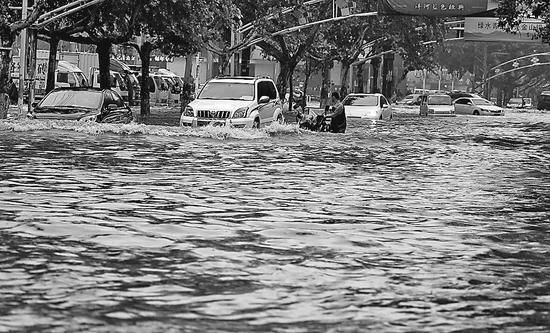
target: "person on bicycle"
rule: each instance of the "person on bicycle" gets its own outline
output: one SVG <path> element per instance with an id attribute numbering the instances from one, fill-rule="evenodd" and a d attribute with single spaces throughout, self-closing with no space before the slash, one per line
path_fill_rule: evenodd
<path id="1" fill-rule="evenodd" d="M 337 92 L 333 92 L 331 95 L 332 112 L 325 115 L 325 117 L 330 117 L 331 119 L 330 132 L 335 133 L 345 133 L 347 125 L 345 110 L 344 106 L 340 99 L 340 94 Z"/>

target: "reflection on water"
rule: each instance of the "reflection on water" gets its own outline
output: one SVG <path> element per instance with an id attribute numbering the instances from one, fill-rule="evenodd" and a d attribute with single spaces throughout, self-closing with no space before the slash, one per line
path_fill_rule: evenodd
<path id="1" fill-rule="evenodd" d="M 275 125 L 259 131 L 218 128 L 189 129 L 157 126 L 2 121 L 0 127 L 0 331 L 172 332 L 309 332 L 516 331 L 544 332 L 550 330 L 550 266 L 549 199 L 550 115 L 543 113 L 509 113 L 504 118 L 460 117 L 449 119 L 427 119 L 403 113 L 390 122 L 351 121 L 346 135 L 304 132 L 291 125 Z"/>

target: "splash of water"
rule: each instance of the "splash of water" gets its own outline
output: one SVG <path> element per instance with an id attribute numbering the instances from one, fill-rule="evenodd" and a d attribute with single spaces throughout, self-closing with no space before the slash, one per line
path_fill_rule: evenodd
<path id="1" fill-rule="evenodd" d="M 240 129 L 223 126 L 208 126 L 197 128 L 150 125 L 134 123 L 126 124 L 112 124 L 90 123 L 62 120 L 6 120 L 0 122 L 0 131 L 27 132 L 31 131 L 58 130 L 71 131 L 93 135 L 109 134 L 128 135 L 136 135 L 141 134 L 145 135 L 170 136 L 181 136 L 211 138 L 220 140 L 233 139 L 241 139 L 248 140 L 266 138 L 272 136 L 290 134 L 299 134 L 304 132 L 294 124 L 284 124 L 274 123 L 259 130 L 247 129 Z"/>

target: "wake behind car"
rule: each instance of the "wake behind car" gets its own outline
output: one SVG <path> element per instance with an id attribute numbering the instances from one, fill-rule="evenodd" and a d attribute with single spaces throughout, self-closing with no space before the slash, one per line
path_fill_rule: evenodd
<path id="1" fill-rule="evenodd" d="M 454 102 L 455 114 L 472 115 L 483 115 L 504 116 L 504 109 L 483 98 L 478 98 L 462 97 L 464 98 L 459 98 Z"/>
<path id="2" fill-rule="evenodd" d="M 180 120 L 180 125 L 193 127 L 210 125 L 217 126 L 230 126 L 240 128 L 258 128 L 275 121 L 283 123 L 282 105 L 277 88 L 272 80 L 267 78 L 241 77 L 222 77 L 213 79 L 206 83 L 200 92 L 197 98 L 188 104 L 183 111 Z"/>
<path id="3" fill-rule="evenodd" d="M 359 93 L 353 93 L 346 96 L 343 101 L 345 108 L 346 117 L 351 118 L 385 119 L 393 119 L 393 111 L 391 106 L 385 97 L 381 94 L 377 93 L 373 94 Z"/>
<path id="4" fill-rule="evenodd" d="M 444 116 L 450 117 L 456 116 L 454 110 L 451 97 L 446 94 L 441 94 L 439 95 L 423 95 L 421 99 L 420 112 L 420 116 L 435 116 L 439 117 Z"/>
<path id="5" fill-rule="evenodd" d="M 88 121 L 104 123 L 130 123 L 133 119 L 133 115 L 131 110 L 123 101 L 122 97 L 116 92 L 110 89 L 102 89 L 86 87 L 74 87 L 70 88 L 58 88 L 53 90 L 46 95 L 26 117 L 33 119 L 69 120 L 84 121 Z"/>

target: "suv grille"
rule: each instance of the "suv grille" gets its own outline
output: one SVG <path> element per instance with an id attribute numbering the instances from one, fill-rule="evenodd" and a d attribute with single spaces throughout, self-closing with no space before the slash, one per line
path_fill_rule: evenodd
<path id="1" fill-rule="evenodd" d="M 197 114 L 198 118 L 218 119 L 225 119 L 229 118 L 231 112 L 229 111 L 218 111 L 202 110 L 198 110 Z"/>

